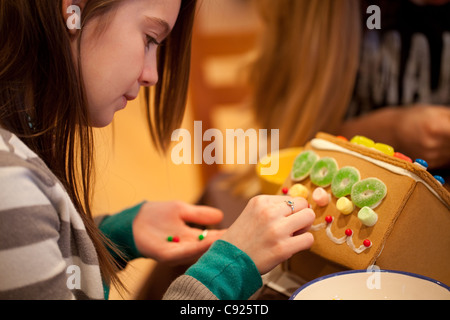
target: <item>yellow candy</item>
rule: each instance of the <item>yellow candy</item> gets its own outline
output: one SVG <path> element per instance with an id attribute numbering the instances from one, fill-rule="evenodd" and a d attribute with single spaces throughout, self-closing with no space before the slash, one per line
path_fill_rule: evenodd
<path id="1" fill-rule="evenodd" d="M 296 197 L 301 197 L 306 199 L 309 195 L 309 191 L 308 188 L 301 184 L 295 184 L 289 189 L 288 194 L 289 196 Z"/>
<path id="2" fill-rule="evenodd" d="M 343 197 L 339 198 L 336 204 L 336 207 L 342 214 L 347 215 L 351 214 L 355 208 L 353 202 L 346 197 Z"/>
<path id="3" fill-rule="evenodd" d="M 351 143 L 355 143 L 356 144 L 365 146 L 371 148 L 373 148 L 375 144 L 376 143 L 372 140 L 363 136 L 356 136 L 351 139 Z"/>
<path id="4" fill-rule="evenodd" d="M 393 147 L 390 146 L 382 143 L 376 143 L 374 147 L 377 150 L 386 154 L 390 156 L 393 156 L 395 152 Z"/>

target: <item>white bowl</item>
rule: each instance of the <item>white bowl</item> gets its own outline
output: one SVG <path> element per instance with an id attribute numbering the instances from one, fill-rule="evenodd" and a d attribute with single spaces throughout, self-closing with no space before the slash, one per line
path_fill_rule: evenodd
<path id="1" fill-rule="evenodd" d="M 290 300 L 399 300 L 450 300 L 450 288 L 441 282 L 420 275 L 397 271 L 373 269 L 374 270 L 355 270 L 342 272 L 325 276 L 312 281 L 299 288 L 292 296 Z"/>

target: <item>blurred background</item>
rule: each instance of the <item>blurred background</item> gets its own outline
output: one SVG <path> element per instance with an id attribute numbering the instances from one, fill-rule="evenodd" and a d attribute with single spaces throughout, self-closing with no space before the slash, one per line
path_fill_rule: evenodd
<path id="1" fill-rule="evenodd" d="M 193 134 L 194 121 L 202 121 L 203 129 L 214 128 L 221 130 L 237 128 L 245 129 L 252 126 L 252 116 L 248 109 L 247 98 L 248 90 L 245 84 L 248 68 L 255 54 L 255 47 L 260 21 L 251 0 L 208 0 L 201 2 L 194 30 L 191 84 L 189 101 L 183 127 Z M 201 196 L 207 182 L 219 171 L 237 170 L 238 165 L 174 165 L 170 157 L 170 151 L 165 155 L 159 153 L 152 145 L 147 127 L 143 101 L 142 97 L 128 104 L 126 109 L 116 114 L 113 125 L 96 131 L 96 150 L 97 154 L 96 181 L 93 208 L 96 215 L 119 212 L 144 200 L 155 201 L 181 200 L 190 203 L 195 203 Z M 109 299 L 134 299 L 155 266 L 155 262 L 149 259 L 139 259 L 131 262 L 121 274 L 121 278 L 127 285 L 130 292 L 123 297 L 113 290 Z"/>

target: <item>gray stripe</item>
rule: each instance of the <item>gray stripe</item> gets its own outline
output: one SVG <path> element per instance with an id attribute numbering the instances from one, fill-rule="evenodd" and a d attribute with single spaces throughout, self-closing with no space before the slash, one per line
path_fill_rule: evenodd
<path id="1" fill-rule="evenodd" d="M 74 295 L 76 300 L 101 300 L 99 299 L 94 299 L 91 297 L 90 297 L 84 292 L 80 290 L 73 290 L 72 292 Z"/>
<path id="2" fill-rule="evenodd" d="M 41 181 L 48 187 L 52 187 L 56 184 L 57 180 L 48 168 L 42 166 L 46 164 L 41 163 L 38 159 L 33 159 L 25 160 L 10 152 L 0 151 L 0 167 L 22 167 L 27 169 L 31 171 Z"/>
<path id="3" fill-rule="evenodd" d="M 74 256 L 78 256 L 84 264 L 91 265 L 98 265 L 98 260 L 95 248 L 89 236 L 85 230 L 79 230 L 72 228 L 68 222 L 61 221 L 61 228 L 60 232 L 61 236 L 59 240 L 58 239 L 58 244 L 61 249 L 62 254 L 64 258 L 68 258 Z"/>
<path id="4" fill-rule="evenodd" d="M 5 250 L 29 245 L 51 239 L 58 239 L 58 245 L 61 249 L 62 255 L 65 259 L 72 256 L 79 256 L 84 264 L 98 265 L 98 259 L 91 240 L 86 231 L 74 229 L 70 230 L 71 226 L 69 222 L 60 221 L 56 212 L 52 206 L 47 206 L 31 206 L 0 211 L 0 250 Z"/>
<path id="5" fill-rule="evenodd" d="M 175 280 L 171 285 L 165 294 L 162 300 L 218 300 L 216 296 L 206 287 L 200 282 L 196 279 L 190 276 L 184 275 Z"/>
<path id="6" fill-rule="evenodd" d="M 40 205 L 38 206 L 31 206 L 0 211 L 0 250 L 5 250 L 13 248 L 25 246 L 50 239 L 55 239 L 59 237 L 59 218 L 54 208 L 50 205 Z"/>

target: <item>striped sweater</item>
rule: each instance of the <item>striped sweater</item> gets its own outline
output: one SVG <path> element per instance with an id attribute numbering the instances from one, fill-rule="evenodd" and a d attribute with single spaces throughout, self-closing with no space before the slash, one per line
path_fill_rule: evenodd
<path id="1" fill-rule="evenodd" d="M 107 298 L 108 289 L 103 286 L 96 250 L 86 231 L 83 221 L 61 184 L 41 159 L 13 134 L 0 128 L 0 299 L 102 299 Z M 163 299 L 248 299 L 262 284 L 259 273 L 252 261 L 244 252 L 224 241 L 217 241 L 200 260 L 189 269 L 186 274 L 174 281 Z M 114 215 L 96 219 L 102 232 L 123 249 L 130 259 L 141 257 L 134 243 L 132 232 L 132 222 L 140 207 L 138 206 Z"/>
<path id="2" fill-rule="evenodd" d="M 0 298 L 21 299 L 104 299 L 102 281 L 96 251 L 87 233 L 83 222 L 65 190 L 41 159 L 13 134 L 0 128 Z"/>

